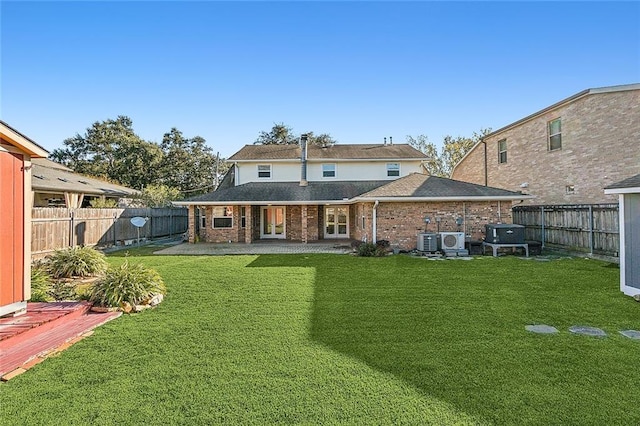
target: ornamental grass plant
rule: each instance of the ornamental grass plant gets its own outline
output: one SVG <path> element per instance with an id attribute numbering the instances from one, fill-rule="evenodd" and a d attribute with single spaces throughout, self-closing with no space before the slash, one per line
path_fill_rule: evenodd
<path id="1" fill-rule="evenodd" d="M 166 295 L 166 288 L 164 282 L 159 274 L 154 270 L 146 267 L 140 263 L 132 264 L 127 259 L 119 266 L 113 266 L 108 269 L 104 277 L 95 283 L 89 293 L 89 299 L 97 305 L 107 307 L 118 307 L 126 303 L 133 305 L 143 304 L 148 301 L 154 296 L 158 294 Z"/>
<path id="2" fill-rule="evenodd" d="M 47 268 L 48 272 L 52 278 L 56 279 L 78 277 L 90 277 L 102 275 L 106 270 L 108 265 L 104 254 L 90 247 L 80 247 L 78 246 L 65 249 L 57 250 L 47 258 Z"/>

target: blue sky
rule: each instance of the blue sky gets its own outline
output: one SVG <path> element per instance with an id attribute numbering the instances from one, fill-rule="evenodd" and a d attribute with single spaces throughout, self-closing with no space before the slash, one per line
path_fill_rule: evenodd
<path id="1" fill-rule="evenodd" d="M 499 128 L 587 88 L 640 82 L 640 2 L 211 2 L 0 2 L 1 63 L 0 116 L 5 121 L 49 150 L 61 147 L 64 139 L 83 132 L 94 122 L 129 115 L 139 136 L 157 142 L 174 126 L 188 137 L 203 136 L 212 148 L 226 158 L 276 123 L 284 122 L 298 132 L 330 133 L 340 143 L 382 143 L 383 137 L 393 136 L 395 143 L 405 142 L 406 135 L 425 134 L 438 145 L 446 134 L 468 136 L 481 128 Z"/>

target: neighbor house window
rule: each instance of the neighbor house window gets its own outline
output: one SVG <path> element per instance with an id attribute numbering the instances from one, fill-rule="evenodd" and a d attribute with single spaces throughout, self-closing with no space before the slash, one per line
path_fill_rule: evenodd
<path id="1" fill-rule="evenodd" d="M 507 143 L 506 138 L 502 140 L 498 141 L 498 152 L 499 156 L 498 159 L 499 163 L 507 163 Z"/>
<path id="2" fill-rule="evenodd" d="M 325 178 L 332 177 L 336 177 L 336 164 L 322 164 L 322 176 Z"/>
<path id="3" fill-rule="evenodd" d="M 200 210 L 200 218 L 201 224 L 200 222 L 201 228 L 205 228 L 206 226 L 206 209 L 202 208 L 198 210 Z"/>
<path id="4" fill-rule="evenodd" d="M 265 165 L 258 165 L 258 178 L 271 178 L 271 167 L 270 163 Z"/>
<path id="5" fill-rule="evenodd" d="M 390 177 L 396 177 L 400 175 L 400 167 L 399 163 L 388 163 L 386 164 L 387 176 Z"/>
<path id="6" fill-rule="evenodd" d="M 562 148 L 561 127 L 561 119 L 559 118 L 554 120 L 553 120 L 548 123 L 548 132 L 549 136 L 548 149 L 550 151 L 557 150 Z"/>
<path id="7" fill-rule="evenodd" d="M 212 224 L 213 228 L 233 228 L 233 206 L 214 206 L 212 209 Z"/>
<path id="8" fill-rule="evenodd" d="M 241 228 L 245 228 L 246 226 L 246 207 L 242 206 L 241 209 Z"/>

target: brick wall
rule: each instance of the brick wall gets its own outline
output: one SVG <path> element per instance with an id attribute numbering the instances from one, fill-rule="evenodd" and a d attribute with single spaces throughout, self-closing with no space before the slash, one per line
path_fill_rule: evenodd
<path id="1" fill-rule="evenodd" d="M 640 173 L 640 90 L 594 94 L 580 98 L 569 104 L 556 108 L 517 126 L 486 138 L 488 185 L 515 191 L 522 191 L 537 196 L 527 204 L 576 204 L 617 202 L 617 196 L 604 195 L 603 188 L 610 184 Z M 483 145 L 479 144 L 455 169 L 451 178 L 484 185 L 484 158 Z M 547 122 L 557 118 L 561 118 L 562 134 L 562 149 L 553 151 L 547 151 Z M 507 163 L 498 163 L 498 140 L 507 139 Z M 567 186 L 573 186 L 574 192 L 567 194 Z M 529 188 L 520 188 L 526 182 Z"/>
<path id="2" fill-rule="evenodd" d="M 484 236 L 485 225 L 489 223 L 512 223 L 511 202 L 424 202 L 420 203 L 380 203 L 377 209 L 377 240 L 389 240 L 392 246 L 407 250 L 416 248 L 417 234 L 423 232 L 464 232 L 474 240 L 481 240 Z M 370 202 L 360 207 L 370 214 L 373 206 Z M 459 226 L 455 223 L 458 216 L 464 219 L 463 225 Z M 429 217 L 432 222 L 428 225 L 424 222 L 425 217 Z"/>

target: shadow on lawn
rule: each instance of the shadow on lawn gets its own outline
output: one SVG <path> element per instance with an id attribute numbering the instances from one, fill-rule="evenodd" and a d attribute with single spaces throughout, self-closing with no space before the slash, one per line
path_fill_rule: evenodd
<path id="1" fill-rule="evenodd" d="M 363 361 L 376 370 L 392 374 L 417 388 L 425 394 L 449 403 L 466 413 L 500 424 L 580 422 L 585 410 L 592 411 L 598 405 L 596 416 L 614 415 L 598 398 L 599 387 L 594 385 L 592 376 L 584 373 L 593 365 L 602 363 L 601 357 L 608 353 L 590 352 L 590 345 L 600 345 L 596 340 L 576 340 L 566 332 L 556 336 L 538 336 L 524 332 L 524 325 L 541 311 L 557 309 L 551 301 L 553 289 L 541 289 L 541 296 L 532 296 L 530 286 L 513 286 L 513 279 L 479 286 L 476 274 L 490 272 L 493 260 L 430 262 L 424 261 L 425 268 L 416 267 L 415 260 L 402 255 L 383 259 L 357 258 L 342 256 L 259 256 L 249 267 L 313 267 L 316 273 L 310 338 L 332 349 Z M 509 265 L 504 277 L 519 276 L 523 282 L 527 273 L 544 274 L 545 265 L 513 260 L 500 263 Z M 575 351 L 583 349 L 584 353 L 576 358 Z"/>

